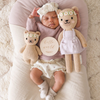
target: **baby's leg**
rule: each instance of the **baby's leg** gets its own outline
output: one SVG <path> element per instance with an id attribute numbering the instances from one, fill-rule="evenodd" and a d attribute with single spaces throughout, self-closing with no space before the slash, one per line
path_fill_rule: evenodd
<path id="1" fill-rule="evenodd" d="M 46 95 L 46 100 L 54 100 L 54 96 L 55 97 L 57 92 L 60 90 L 63 85 L 65 81 L 65 74 L 61 71 L 57 71 L 54 73 L 54 77 L 55 81 L 53 88 L 52 86 L 52 90 L 51 87 L 47 96 Z"/>
<path id="2" fill-rule="evenodd" d="M 65 74 L 61 71 L 56 71 L 54 74 L 54 76 L 55 82 L 53 87 L 52 88 L 54 92 L 58 92 L 61 88 L 63 85 L 65 81 Z"/>
<path id="3" fill-rule="evenodd" d="M 46 81 L 43 81 L 42 77 L 41 79 L 41 75 L 43 75 L 43 72 L 37 68 L 33 68 L 30 74 L 30 77 L 34 83 L 38 85 L 39 88 L 41 88 L 40 93 L 41 91 L 40 96 L 41 98 L 45 98 L 47 94 L 48 90 L 48 85 Z"/>
<path id="4" fill-rule="evenodd" d="M 42 71 L 37 68 L 33 68 L 30 73 L 30 77 L 35 84 L 39 85 L 43 83 L 43 78 L 42 80 L 41 75 L 44 73 Z"/>

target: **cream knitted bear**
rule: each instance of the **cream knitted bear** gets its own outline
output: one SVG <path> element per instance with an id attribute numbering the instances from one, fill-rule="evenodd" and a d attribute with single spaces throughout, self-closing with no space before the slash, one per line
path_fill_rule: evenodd
<path id="1" fill-rule="evenodd" d="M 24 38 L 26 45 L 25 46 L 21 48 L 20 52 L 23 53 L 23 58 L 26 63 L 29 64 L 33 65 L 38 59 L 38 55 L 41 55 L 42 54 L 41 51 L 38 46 L 36 46 L 37 43 L 39 39 L 40 33 L 41 32 L 36 31 L 38 32 L 34 32 L 28 31 L 26 30 L 24 33 Z"/>

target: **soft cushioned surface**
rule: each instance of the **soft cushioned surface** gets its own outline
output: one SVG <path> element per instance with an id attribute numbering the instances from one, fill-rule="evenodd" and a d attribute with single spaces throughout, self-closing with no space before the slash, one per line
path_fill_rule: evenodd
<path id="1" fill-rule="evenodd" d="M 30 70 L 30 66 L 24 63 L 23 59 L 22 58 L 22 54 L 19 53 L 19 49 L 24 45 L 24 41 L 20 38 L 23 38 L 23 31 L 25 31 L 25 28 L 19 26 L 13 25 L 10 24 L 10 27 L 15 47 L 14 56 L 12 71 L 11 75 L 11 79 L 9 89 L 9 95 L 8 100 L 43 100 L 45 99 L 40 99 L 40 96 L 39 89 L 36 84 L 34 84 L 31 80 L 29 76 Z M 79 73 L 74 72 L 74 71 L 70 74 L 66 74 L 66 80 L 64 85 L 60 91 L 59 90 L 57 97 L 56 95 L 56 100 L 90 100 L 89 88 L 87 79 L 86 68 L 85 66 L 81 65 L 81 72 Z M 50 86 L 52 86 L 54 81 L 53 78 L 51 80 L 47 79 L 46 79 Z"/>
<path id="2" fill-rule="evenodd" d="M 7 100 L 41 100 L 39 96 L 38 87 L 30 80 L 29 76 L 30 70 L 30 66 L 28 66 L 24 63 L 22 59 L 22 55 L 19 52 L 20 48 L 24 45 L 23 34 L 24 29 L 25 31 L 26 21 L 26 20 L 29 15 L 33 9 L 34 7 L 38 7 L 43 5 L 44 3 L 49 2 L 51 1 L 41 0 L 18 0 L 14 5 L 11 12 L 10 17 L 10 27 L 14 44 L 15 47 L 14 52 L 14 58 L 12 72 L 11 76 L 11 80 L 9 90 L 9 99 Z M 90 100 L 89 89 L 87 81 L 86 70 L 84 66 L 82 66 L 82 69 L 80 73 L 78 74 L 74 72 L 71 74 L 67 74 L 66 77 L 66 81 L 63 88 L 61 89 L 56 97 L 56 100 Z M 85 37 L 87 36 L 88 20 L 88 14 L 86 5 L 84 1 L 82 0 L 51 0 L 52 2 L 56 2 L 60 5 L 59 8 L 62 9 L 68 7 L 77 6 L 79 9 L 79 11 L 81 19 L 81 25 L 78 29 L 82 32 Z M 83 63 L 85 66 L 86 61 L 85 57 L 86 53 L 87 52 L 83 52 Z M 51 82 L 52 84 L 53 80 L 48 80 L 50 84 Z"/>

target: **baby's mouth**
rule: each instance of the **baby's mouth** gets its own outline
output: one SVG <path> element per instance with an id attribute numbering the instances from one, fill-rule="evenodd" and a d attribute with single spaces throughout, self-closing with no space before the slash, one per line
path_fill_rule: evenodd
<path id="1" fill-rule="evenodd" d="M 49 27 L 51 27 L 55 25 L 56 24 L 49 24 Z"/>

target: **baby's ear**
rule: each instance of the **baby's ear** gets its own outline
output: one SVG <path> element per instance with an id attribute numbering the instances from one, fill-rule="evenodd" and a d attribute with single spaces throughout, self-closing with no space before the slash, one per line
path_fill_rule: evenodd
<path id="1" fill-rule="evenodd" d="M 61 11 L 61 9 L 58 9 L 57 12 L 57 16 Z"/>
<path id="2" fill-rule="evenodd" d="M 78 8 L 75 6 L 74 6 L 71 8 L 75 11 L 78 11 Z"/>
<path id="3" fill-rule="evenodd" d="M 27 33 L 29 31 L 27 30 L 26 29 L 24 33 Z"/>
<path id="4" fill-rule="evenodd" d="M 35 33 L 38 34 L 40 37 L 40 32 L 38 31 Z"/>

